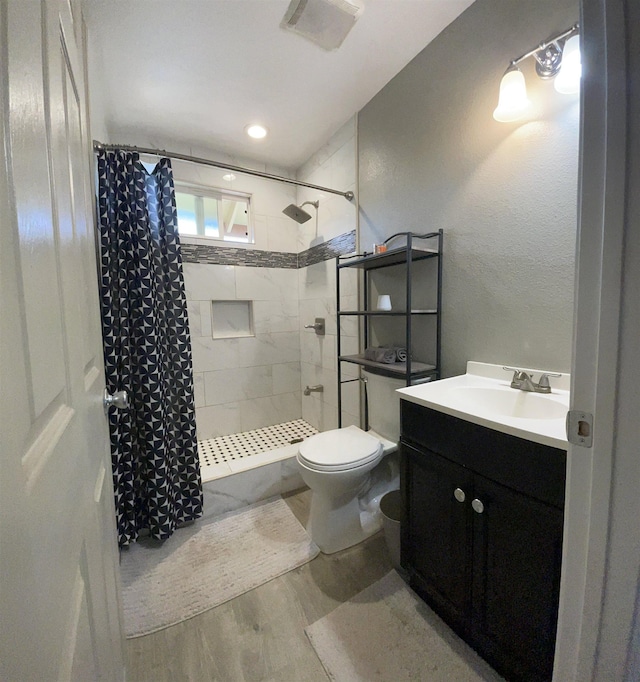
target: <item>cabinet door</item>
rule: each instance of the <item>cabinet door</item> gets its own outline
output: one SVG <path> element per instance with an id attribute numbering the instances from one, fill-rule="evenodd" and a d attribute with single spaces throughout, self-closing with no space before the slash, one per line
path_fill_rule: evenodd
<path id="1" fill-rule="evenodd" d="M 465 630 L 467 626 L 470 601 L 472 538 L 472 518 L 469 512 L 469 502 L 472 491 L 473 475 L 466 469 L 438 455 L 402 444 L 405 503 L 407 522 L 403 534 L 402 553 L 403 565 L 410 570 L 412 585 L 451 626 L 458 630 Z M 459 498 L 466 497 L 460 502 L 456 497 L 456 489 Z"/>
<path id="2" fill-rule="evenodd" d="M 551 680 L 556 634 L 561 560 L 563 517 L 562 511 L 476 475 L 473 502 L 474 531 L 472 637 L 481 652 L 501 671 L 516 680 Z"/>

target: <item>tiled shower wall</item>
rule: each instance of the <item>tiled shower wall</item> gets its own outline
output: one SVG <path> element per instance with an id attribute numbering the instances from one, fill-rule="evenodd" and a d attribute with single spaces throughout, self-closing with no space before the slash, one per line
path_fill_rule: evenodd
<path id="1" fill-rule="evenodd" d="M 298 275 L 300 310 L 300 337 L 302 386 L 320 384 L 324 385 L 324 392 L 302 397 L 302 417 L 320 431 L 337 427 L 336 273 L 335 258 L 299 268 Z M 296 178 L 303 181 L 345 191 L 356 191 L 356 173 L 355 118 L 346 124 L 297 171 Z M 349 202 L 342 196 L 323 193 L 305 188 L 298 188 L 298 202 L 319 200 L 318 221 L 312 220 L 301 226 L 298 233 L 299 251 L 304 250 L 356 229 L 356 201 Z M 343 395 L 343 425 L 360 424 L 359 382 L 344 384 Z M 357 273 L 350 269 L 341 271 L 341 309 L 357 309 Z M 354 354 L 358 352 L 358 323 L 355 317 L 343 320 L 342 354 Z M 303 328 L 304 324 L 312 323 L 316 316 L 326 319 L 326 333 L 324 337 Z M 343 363 L 343 373 L 357 378 L 357 366 Z"/>
<path id="2" fill-rule="evenodd" d="M 239 174 L 231 184 L 223 180 L 224 171 L 175 161 L 174 172 L 177 180 L 251 193 L 256 243 L 249 246 L 183 238 L 184 273 L 192 341 L 198 437 L 204 439 L 303 418 L 321 431 L 337 425 L 335 262 L 331 249 L 345 250 L 345 244 L 353 245 L 356 223 L 355 203 L 333 195 Z M 350 121 L 298 171 L 299 180 L 355 192 L 355 121 Z M 226 339 L 212 339 L 212 304 L 214 300 L 252 300 L 254 336 Z M 311 206 L 306 207 L 314 218 L 301 226 L 281 213 L 287 204 L 320 199 L 318 214 Z M 345 423 L 359 423 L 358 385 L 352 383 L 345 392 Z M 342 280 L 346 303 L 355 307 L 355 272 Z M 323 338 L 303 328 L 317 316 L 326 318 L 327 333 Z M 345 353 L 357 351 L 357 323 L 347 327 Z M 324 384 L 324 394 L 301 395 L 306 384 Z M 286 176 L 282 170 L 268 168 L 268 172 Z"/>
<path id="3" fill-rule="evenodd" d="M 198 437 L 204 439 L 257 428 L 300 418 L 300 349 L 298 329 L 297 271 L 293 269 L 264 268 L 193 263 L 185 263 L 184 268 L 192 342 Z M 219 339 L 212 338 L 211 300 L 253 300 L 254 336 Z"/>
<path id="4" fill-rule="evenodd" d="M 201 239 L 183 238 L 184 274 L 192 344 L 198 438 L 205 439 L 301 418 L 300 361 L 296 259 L 298 245 L 296 223 L 282 214 L 282 209 L 296 200 L 295 187 L 238 173 L 232 183 L 222 179 L 226 171 L 197 165 L 175 162 L 174 171 L 177 180 L 250 193 L 256 244 L 246 245 Z M 243 300 L 252 302 L 254 335 L 238 338 L 212 338 L 212 302 L 216 300 L 228 301 Z M 287 175 L 280 169 L 268 168 L 269 173 Z M 274 259 L 258 262 L 261 257 L 267 258 L 274 252 Z M 252 265 L 227 264 L 248 262 Z M 271 264 L 284 267 L 263 267 Z"/>

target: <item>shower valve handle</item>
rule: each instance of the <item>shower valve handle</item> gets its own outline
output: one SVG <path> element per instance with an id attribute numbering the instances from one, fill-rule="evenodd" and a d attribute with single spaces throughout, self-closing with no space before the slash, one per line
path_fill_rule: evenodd
<path id="1" fill-rule="evenodd" d="M 310 324 L 304 325 L 304 329 L 313 329 L 317 335 L 325 335 L 325 322 L 324 318 L 315 318 L 315 324 Z"/>

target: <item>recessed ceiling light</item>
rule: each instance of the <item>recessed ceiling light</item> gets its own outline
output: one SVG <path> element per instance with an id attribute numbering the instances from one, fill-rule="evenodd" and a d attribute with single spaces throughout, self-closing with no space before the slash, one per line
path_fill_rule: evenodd
<path id="1" fill-rule="evenodd" d="M 232 173 L 228 173 L 222 176 L 223 180 L 230 182 L 236 179 L 236 176 Z"/>
<path id="2" fill-rule="evenodd" d="M 264 138 L 267 134 L 267 130 L 264 126 L 256 124 L 251 125 L 247 126 L 246 131 L 249 136 L 255 139 L 260 139 Z"/>

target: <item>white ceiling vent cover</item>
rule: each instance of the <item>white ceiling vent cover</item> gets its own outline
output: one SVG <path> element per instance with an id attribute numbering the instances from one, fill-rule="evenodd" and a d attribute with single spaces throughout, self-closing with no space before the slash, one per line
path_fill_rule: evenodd
<path id="1" fill-rule="evenodd" d="M 289 7 L 280 25 L 281 27 L 292 31 L 314 42 L 326 50 L 334 50 L 340 46 L 364 9 L 362 0 L 291 0 Z"/>

